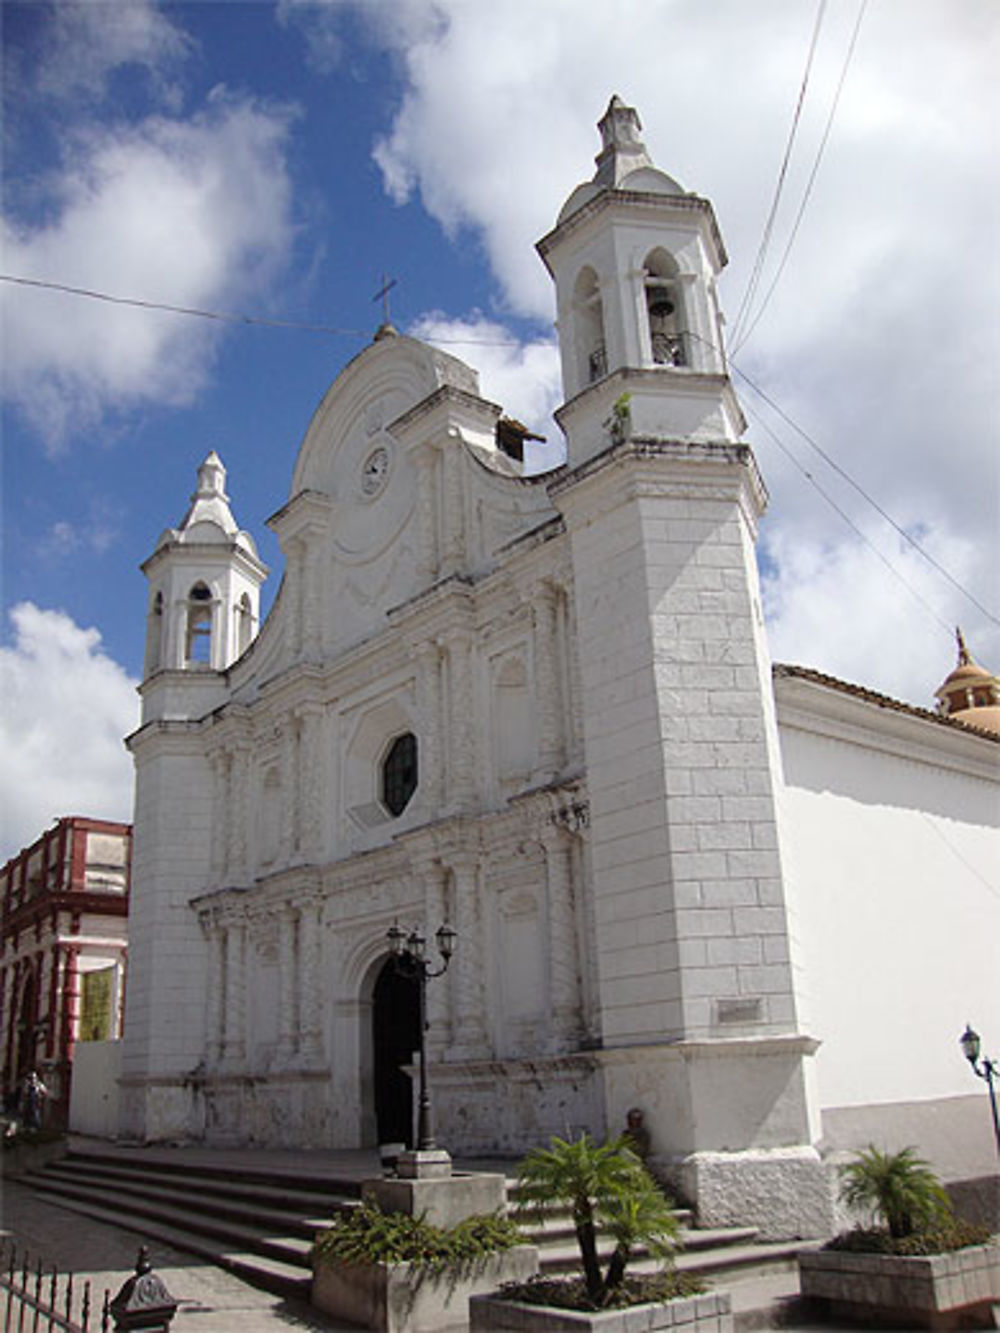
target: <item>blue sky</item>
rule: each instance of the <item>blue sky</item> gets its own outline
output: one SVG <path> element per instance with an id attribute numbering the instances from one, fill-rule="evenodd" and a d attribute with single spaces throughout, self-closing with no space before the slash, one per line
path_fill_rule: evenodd
<path id="1" fill-rule="evenodd" d="M 655 162 L 715 204 L 732 263 L 721 293 L 733 325 L 760 242 L 820 6 L 796 0 L 595 3 L 590 0 L 425 0 L 180 4 L 120 0 L 115 4 L 4 4 L 4 273 L 144 300 L 357 331 L 336 335 L 202 320 L 3 283 L 3 715 L 5 855 L 65 812 L 128 816 L 130 767 L 119 738 L 134 725 L 145 613 L 141 562 L 185 509 L 199 461 L 214 447 L 225 460 L 235 515 L 259 543 L 277 589 L 282 558 L 263 521 L 285 501 L 298 444 L 329 382 L 376 328 L 380 274 L 396 277 L 391 313 L 398 326 L 438 340 L 481 371 L 484 391 L 559 444 L 551 410 L 560 400 L 549 282 L 533 249 L 575 183 L 592 175 L 597 121 L 613 91 L 638 107 Z M 786 269 L 736 362 L 975 598 L 972 602 L 928 564 L 739 379 L 737 383 L 773 500 L 761 547 L 773 653 L 925 704 L 953 660 L 948 627 L 960 621 L 978 658 L 1000 667 L 995 584 L 998 492 L 997 429 L 996 91 L 1000 20 L 987 0 L 832 0 L 826 6 L 761 293 L 770 285 L 816 159 L 842 74 L 843 88 Z M 798 470 L 806 467 L 851 519 L 848 526 Z"/>

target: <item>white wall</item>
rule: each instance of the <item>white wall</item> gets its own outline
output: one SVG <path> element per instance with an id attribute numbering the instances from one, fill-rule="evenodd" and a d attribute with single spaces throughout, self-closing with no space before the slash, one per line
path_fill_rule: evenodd
<path id="1" fill-rule="evenodd" d="M 117 1132 L 118 1116 L 118 1082 L 121 1060 L 122 1041 L 80 1042 L 74 1052 L 69 1119 L 69 1127 L 72 1132 L 106 1138 L 114 1137 Z"/>
<path id="2" fill-rule="evenodd" d="M 844 699 L 840 718 L 784 717 L 779 689 L 779 717 L 786 786 L 779 794 L 779 823 L 807 1030 L 823 1042 L 815 1062 L 822 1108 L 967 1096 L 984 1090 L 961 1054 L 958 1039 L 968 1021 L 981 1032 L 987 1052 L 1000 1053 L 1000 788 L 996 766 L 1000 747 L 966 736 L 949 734 L 936 723 Z"/>

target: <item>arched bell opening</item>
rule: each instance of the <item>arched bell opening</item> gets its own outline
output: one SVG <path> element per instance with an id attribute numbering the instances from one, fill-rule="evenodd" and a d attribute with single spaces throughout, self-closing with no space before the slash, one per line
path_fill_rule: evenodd
<path id="1" fill-rule="evenodd" d="M 678 267 L 675 260 L 665 250 L 657 249 L 648 254 L 643 266 L 645 295 L 651 358 L 654 365 L 685 366 L 690 364 L 683 296 L 678 278 Z"/>
<path id="2" fill-rule="evenodd" d="M 582 387 L 595 382 L 607 374 L 608 364 L 604 322 L 603 306 L 597 275 L 593 268 L 587 266 L 581 270 L 574 285 L 573 302 L 574 329 L 579 378 Z"/>

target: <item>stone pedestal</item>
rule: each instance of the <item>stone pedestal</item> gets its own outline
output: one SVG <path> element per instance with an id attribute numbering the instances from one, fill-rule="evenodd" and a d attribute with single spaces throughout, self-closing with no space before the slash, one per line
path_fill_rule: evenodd
<path id="1" fill-rule="evenodd" d="M 470 1173 L 438 1178 L 405 1178 L 398 1176 L 365 1181 L 362 1185 L 362 1196 L 366 1202 L 376 1202 L 383 1211 L 425 1216 L 428 1222 L 441 1227 L 453 1227 L 469 1216 L 496 1212 L 504 1208 L 506 1203 L 505 1180 L 500 1173 Z"/>

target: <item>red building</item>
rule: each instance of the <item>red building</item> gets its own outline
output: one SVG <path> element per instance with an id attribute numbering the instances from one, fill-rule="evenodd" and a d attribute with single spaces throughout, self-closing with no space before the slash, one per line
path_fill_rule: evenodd
<path id="1" fill-rule="evenodd" d="M 66 1124 L 74 1048 L 79 1041 L 110 1040 L 120 1036 L 125 973 L 132 831 L 128 824 L 78 817 L 64 817 L 32 844 L 7 862 L 0 874 L 0 900 L 4 909 L 0 937 L 0 1054 L 4 1099 L 18 1089 L 31 1069 L 37 1070 L 47 1088 L 46 1124 Z"/>

